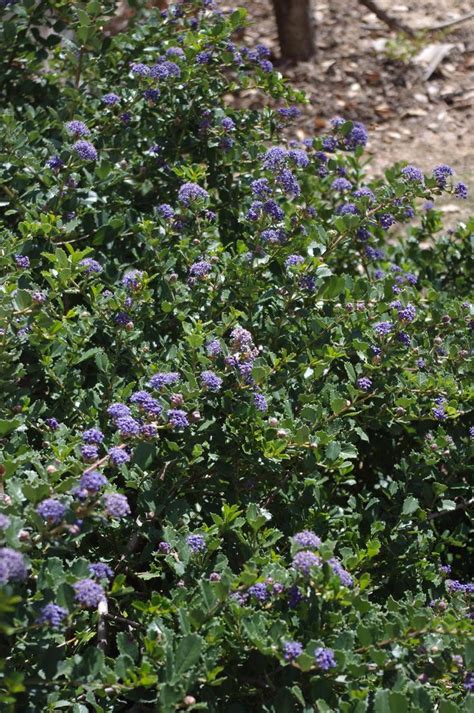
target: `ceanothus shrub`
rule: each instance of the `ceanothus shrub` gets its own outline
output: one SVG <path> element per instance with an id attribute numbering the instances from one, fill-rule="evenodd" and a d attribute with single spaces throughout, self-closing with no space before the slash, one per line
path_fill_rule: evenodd
<path id="1" fill-rule="evenodd" d="M 368 713 L 471 710 L 473 689 L 469 562 L 473 422 L 470 360 L 472 345 L 472 222 L 445 230 L 435 200 L 444 193 L 463 201 L 468 191 L 447 164 L 428 173 L 402 162 L 374 181 L 365 176 L 363 152 L 369 137 L 364 125 L 335 117 L 326 135 L 298 142 L 291 139 L 299 96 L 273 71 L 266 47 L 239 47 L 233 35 L 244 21 L 244 12 L 225 13 L 213 2 L 183 2 L 164 11 L 140 8 L 126 31 L 110 38 L 105 29 L 116 3 L 2 2 L 0 189 L 2 195 L 0 325 L 1 352 L 0 699 L 5 711 L 173 711 L 177 710 Z M 279 109 L 241 110 L 228 97 L 247 89 L 271 96 Z"/>

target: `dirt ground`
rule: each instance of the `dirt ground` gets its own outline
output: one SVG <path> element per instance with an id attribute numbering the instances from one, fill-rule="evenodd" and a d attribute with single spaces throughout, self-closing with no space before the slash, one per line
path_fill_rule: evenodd
<path id="1" fill-rule="evenodd" d="M 474 19 L 434 32 L 424 32 L 414 41 L 392 31 L 356 0 L 318 0 L 314 3 L 313 14 L 316 31 L 317 53 L 312 61 L 290 66 L 280 60 L 276 28 L 270 0 L 239 0 L 238 5 L 248 9 L 250 25 L 246 30 L 245 43 L 251 46 L 259 42 L 271 47 L 274 64 L 292 84 L 306 93 L 309 103 L 294 130 L 297 138 L 305 138 L 325 131 L 326 121 L 335 115 L 366 122 L 370 130 L 368 153 L 372 158 L 371 170 L 378 173 L 396 161 L 406 160 L 428 171 L 438 163 L 448 163 L 455 169 L 457 178 L 470 184 L 470 199 L 466 202 L 446 200 L 442 208 L 454 218 L 464 218 L 474 211 Z M 474 10 L 471 0 L 405 0 L 406 4 L 392 0 L 378 0 L 379 5 L 416 31 L 465 16 Z M 251 106 L 260 106 L 263 98 L 249 91 L 244 101 Z"/>

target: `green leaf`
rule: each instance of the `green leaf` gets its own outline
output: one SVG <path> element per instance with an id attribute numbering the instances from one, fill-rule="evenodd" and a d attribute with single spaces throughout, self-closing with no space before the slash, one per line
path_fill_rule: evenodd
<path id="1" fill-rule="evenodd" d="M 246 519 L 253 531 L 256 532 L 266 523 L 270 521 L 271 515 L 268 511 L 260 507 L 253 503 L 248 506 L 246 513 Z"/>
<path id="2" fill-rule="evenodd" d="M 390 691 L 386 690 L 378 690 L 375 695 L 374 700 L 374 713 L 393 713 L 390 706 Z"/>
<path id="3" fill-rule="evenodd" d="M 402 512 L 404 515 L 408 515 L 412 514 L 417 511 L 419 507 L 419 500 L 413 497 L 414 496 L 410 496 L 405 499 L 403 506 Z"/>
<path id="4" fill-rule="evenodd" d="M 439 713 L 459 713 L 459 708 L 454 702 L 444 699 L 440 701 L 439 706 Z"/>
<path id="5" fill-rule="evenodd" d="M 14 430 L 21 425 L 21 419 L 13 419 L 9 420 L 7 419 L 0 419 L 0 436 L 4 436 Z"/>
<path id="6" fill-rule="evenodd" d="M 389 695 L 390 713 L 408 713 L 409 707 L 409 702 L 405 694 L 398 691 L 391 691 Z"/>
<path id="7" fill-rule="evenodd" d="M 196 634 L 190 634 L 182 638 L 174 655 L 174 670 L 176 675 L 180 676 L 183 674 L 196 664 L 200 657 L 203 645 L 203 641 L 202 637 Z"/>

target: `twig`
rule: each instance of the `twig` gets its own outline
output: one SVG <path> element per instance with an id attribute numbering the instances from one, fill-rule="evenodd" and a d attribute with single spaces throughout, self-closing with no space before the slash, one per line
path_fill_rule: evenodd
<path id="1" fill-rule="evenodd" d="M 455 508 L 447 509 L 438 512 L 434 512 L 429 514 L 429 520 L 435 519 L 448 514 L 461 510 L 468 510 L 474 506 L 474 498 L 470 499 L 472 500 L 467 501 L 463 501 L 457 504 Z"/>
<path id="2" fill-rule="evenodd" d="M 360 3 L 376 15 L 381 20 L 392 29 L 404 33 L 412 38 L 416 37 L 415 31 L 404 23 L 396 18 L 390 15 L 381 8 L 372 0 L 359 0 Z"/>
<path id="3" fill-rule="evenodd" d="M 447 21 L 434 25 L 422 28 L 420 28 L 419 32 L 433 32 L 451 27 L 468 21 L 474 18 L 474 11 L 467 14 L 456 19 Z"/>
<path id="4" fill-rule="evenodd" d="M 97 647 L 104 652 L 107 648 L 107 631 L 106 618 L 108 615 L 108 606 L 107 599 L 105 598 L 99 602 L 98 607 L 98 612 L 99 614 L 97 628 Z"/>
<path id="5" fill-rule="evenodd" d="M 133 628 L 145 629 L 144 625 L 124 617 L 107 613 L 103 615 L 105 620 L 119 622 L 127 625 Z"/>

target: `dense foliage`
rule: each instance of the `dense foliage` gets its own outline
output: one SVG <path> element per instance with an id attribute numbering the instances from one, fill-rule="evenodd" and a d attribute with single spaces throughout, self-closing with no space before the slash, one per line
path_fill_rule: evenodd
<path id="1" fill-rule="evenodd" d="M 114 3 L 28 0 L 2 1 L 1 114 L 1 386 L 0 701 L 4 711 L 227 711 L 382 713 L 473 711 L 473 646 L 468 565 L 473 435 L 471 349 L 472 222 L 446 231 L 433 201 L 444 192 L 462 200 L 468 191 L 448 166 L 437 166 L 429 176 L 403 162 L 369 183 L 364 168 L 365 126 L 335 118 L 329 133 L 301 144 L 287 140 L 300 98 L 273 72 L 265 47 L 238 48 L 233 35 L 245 20 L 242 11 L 223 16 L 210 2 L 185 2 L 166 11 L 140 9 L 126 32 L 110 38 L 105 30 Z M 280 101 L 281 110 L 237 110 L 231 97 L 255 87 Z"/>

